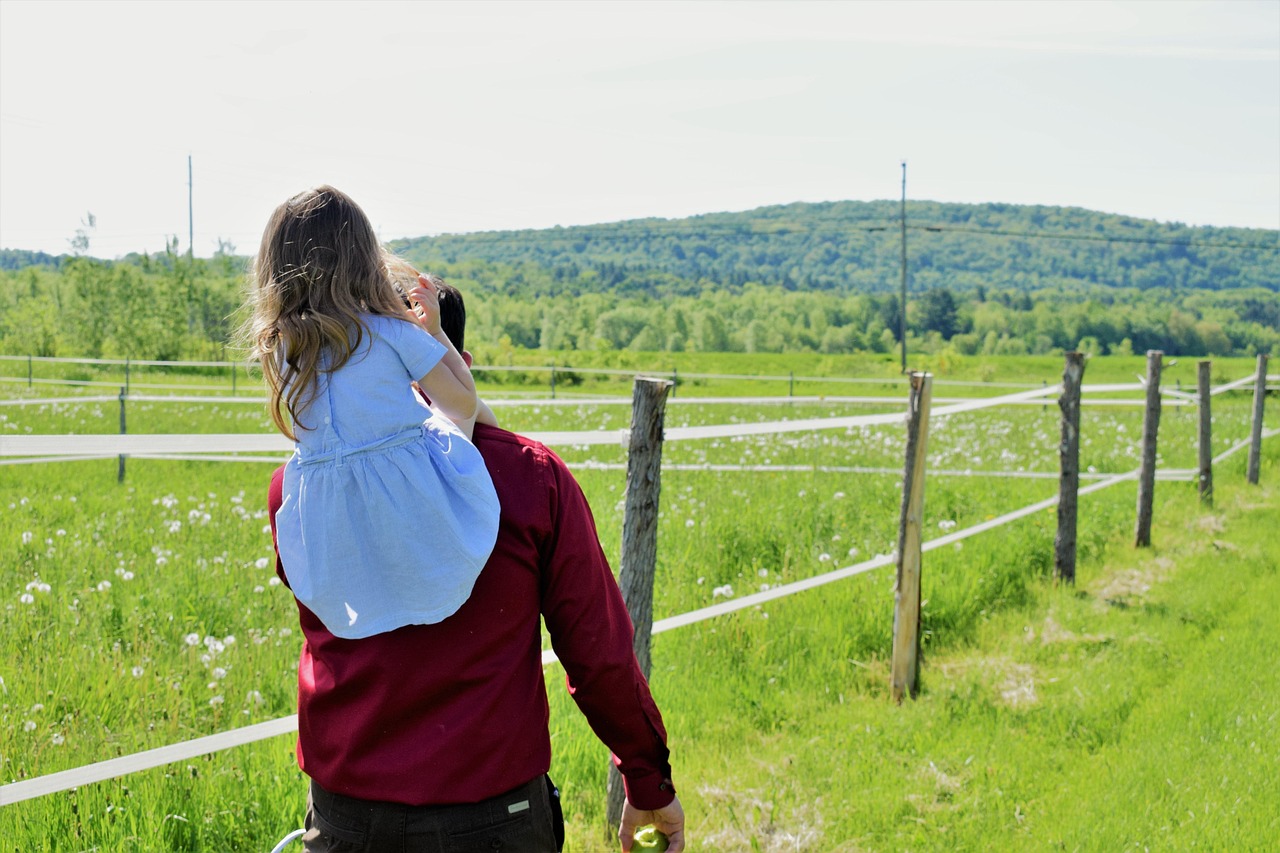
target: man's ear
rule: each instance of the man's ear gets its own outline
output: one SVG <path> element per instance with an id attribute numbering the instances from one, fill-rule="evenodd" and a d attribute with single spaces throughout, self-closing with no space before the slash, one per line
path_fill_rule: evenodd
<path id="1" fill-rule="evenodd" d="M 464 362 L 468 369 L 472 367 L 473 359 L 472 354 L 466 350 L 461 351 L 461 356 Z"/>

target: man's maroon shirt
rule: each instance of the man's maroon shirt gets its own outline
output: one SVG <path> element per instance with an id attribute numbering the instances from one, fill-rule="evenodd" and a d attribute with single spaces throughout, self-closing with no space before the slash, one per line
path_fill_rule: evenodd
<path id="1" fill-rule="evenodd" d="M 333 637 L 314 614 L 298 602 L 304 641 L 299 668 L 299 732 L 297 750 L 300 767 L 324 789 L 358 798 L 422 805 L 476 802 L 503 793 L 548 771 L 551 759 L 547 703 L 541 658 L 540 616 L 545 619 L 554 649 L 566 671 L 570 691 L 594 731 L 615 755 L 631 803 L 639 809 L 659 809 L 674 798 L 664 724 L 633 654 L 631 623 L 604 553 L 584 494 L 562 461 L 542 444 L 494 427 L 476 424 L 474 440 L 486 463 L 502 505 L 498 541 L 467 602 L 453 615 L 439 624 L 405 627 L 369 638 L 350 640 Z M 274 539 L 283 468 L 274 473 L 268 498 Z M 404 535 L 414 536 L 414 507 L 403 507 Z M 287 585 L 285 570 L 277 557 L 276 571 Z"/>

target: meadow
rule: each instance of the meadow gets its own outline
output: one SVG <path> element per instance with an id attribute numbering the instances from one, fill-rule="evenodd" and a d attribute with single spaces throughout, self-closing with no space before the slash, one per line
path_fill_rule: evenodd
<path id="1" fill-rule="evenodd" d="M 887 699 L 893 569 L 883 569 L 654 637 L 652 684 L 670 733 L 677 782 L 697 850 L 1113 849 L 1131 845 L 1247 849 L 1279 831 L 1280 789 L 1275 781 L 1276 675 L 1257 667 L 1228 678 L 1199 680 L 1228 654 L 1265 662 L 1277 645 L 1257 629 L 1280 598 L 1277 544 L 1264 532 L 1276 509 L 1277 443 L 1266 443 L 1262 488 L 1243 485 L 1244 453 L 1219 465 L 1216 508 L 1199 506 L 1193 481 L 1158 484 L 1154 549 L 1132 551 L 1133 483 L 1082 498 L 1078 587 L 1057 587 L 1051 581 L 1054 509 L 926 555 L 923 694 L 900 708 Z M 237 461 L 129 459 L 123 484 L 114 459 L 0 466 L 0 783 L 18 780 L 293 714 L 299 635 L 292 598 L 275 580 L 265 508 L 267 478 L 280 457 Z M 664 462 L 654 614 L 660 619 L 890 553 L 895 548 L 905 436 L 901 427 L 859 427 L 667 443 Z M 288 735 L 0 808 L 0 850 L 266 850 L 301 821 L 306 787 Z M 1058 410 L 1051 401 L 954 415 L 931 424 L 924 522 L 930 536 L 961 529 L 1056 494 Z M 842 398 L 904 395 L 901 377 L 865 366 L 875 381 L 855 384 L 708 377 L 683 380 L 667 409 L 667 427 L 900 412 L 901 404 Z M 610 849 L 602 817 L 607 754 L 575 711 L 555 664 L 547 669 L 555 754 L 552 772 L 564 793 L 571 852 Z M 585 377 L 554 399 L 506 371 L 481 387 L 506 427 L 521 431 L 623 429 L 630 418 L 625 374 Z M 129 401 L 130 433 L 270 432 L 263 408 L 250 402 Z M 625 485 L 625 449 L 619 444 L 554 448 L 576 469 L 616 569 Z M 1088 475 L 1123 473 L 1137 467 L 1141 407 L 1089 406 L 1083 414 L 1081 470 Z M 118 403 L 89 400 L 0 407 L 0 434 L 111 433 L 119 429 Z M 1013 360 L 951 366 L 934 397 L 988 395 L 1059 379 L 1060 361 Z M 1195 467 L 1196 410 L 1169 406 L 1160 425 L 1161 468 Z M 1215 397 L 1215 451 L 1248 436 L 1249 394 Z M 786 376 L 800 364 L 690 359 L 678 373 Z M 225 373 L 153 369 L 131 373 L 138 386 L 179 382 L 227 393 Z M 0 383 L 0 399 L 101 395 L 103 388 Z M 1133 381 L 1142 359 L 1093 359 L 1085 382 Z M 111 382 L 106 369 L 42 363 L 46 379 Z M 1238 379 L 1254 367 L 1245 359 L 1215 365 L 1215 382 Z M 1193 387 L 1194 363 L 1171 366 L 1165 380 Z M 857 376 L 854 364 L 838 364 L 824 378 Z M 1148 805 L 1123 807 L 1132 785 Z M 1169 738 L 1144 746 L 1151 731 Z"/>

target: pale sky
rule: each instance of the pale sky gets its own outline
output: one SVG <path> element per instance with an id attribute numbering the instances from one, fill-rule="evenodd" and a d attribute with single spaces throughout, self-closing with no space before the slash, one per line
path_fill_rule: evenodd
<path id="1" fill-rule="evenodd" d="M 97 218 L 89 253 L 101 257 L 162 250 L 169 235 L 188 245 L 188 155 L 193 159 L 195 252 L 208 257 L 221 237 L 251 255 L 272 208 L 303 188 L 330 182 L 362 204 L 383 238 L 684 216 L 799 201 L 898 199 L 903 159 L 908 161 L 908 199 L 1067 205 L 1187 224 L 1280 228 L 1280 0 L 939 2 L 543 2 L 157 2 L 0 0 L 0 247 L 64 253 L 87 211 Z"/>

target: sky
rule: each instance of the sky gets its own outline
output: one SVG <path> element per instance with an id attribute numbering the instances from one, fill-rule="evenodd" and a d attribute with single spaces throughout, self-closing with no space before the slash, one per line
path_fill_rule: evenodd
<path id="1" fill-rule="evenodd" d="M 89 254 L 104 258 L 162 250 L 172 236 L 186 252 L 193 221 L 195 255 L 208 257 L 224 242 L 252 255 L 272 209 L 301 189 L 330 183 L 358 200 L 383 238 L 681 217 L 802 201 L 898 199 L 906 160 L 907 200 L 1065 205 L 1186 224 L 1280 229 L 1280 0 L 1106 2 L 1102 0 L 734 2 L 345 2 L 39 2 L 0 0 L 0 247 L 62 253 L 93 214 Z"/>

